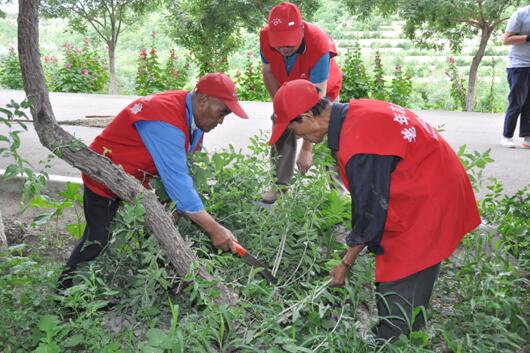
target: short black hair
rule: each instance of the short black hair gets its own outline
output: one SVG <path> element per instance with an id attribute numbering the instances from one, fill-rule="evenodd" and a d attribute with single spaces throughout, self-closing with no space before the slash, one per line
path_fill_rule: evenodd
<path id="1" fill-rule="evenodd" d="M 323 112 L 330 102 L 330 100 L 326 97 L 322 97 L 317 104 L 310 109 L 308 110 L 312 112 L 314 116 L 318 116 L 319 115 Z M 295 122 L 300 123 L 302 120 L 302 118 L 303 117 L 299 116 L 291 120 L 291 122 Z M 318 93 L 321 90 L 317 88 Z"/>

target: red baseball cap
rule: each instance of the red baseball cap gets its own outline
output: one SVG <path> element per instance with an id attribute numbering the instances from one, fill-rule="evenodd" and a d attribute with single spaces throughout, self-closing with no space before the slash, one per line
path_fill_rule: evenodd
<path id="1" fill-rule="evenodd" d="M 269 142 L 269 145 L 274 145 L 286 129 L 288 125 L 292 120 L 311 109 L 319 102 L 321 98 L 316 88 L 310 81 L 301 79 L 286 82 L 279 88 L 274 97 L 273 104 L 276 117 Z"/>
<path id="2" fill-rule="evenodd" d="M 302 17 L 298 8 L 295 4 L 288 2 L 282 2 L 271 9 L 268 20 L 269 32 L 269 43 L 273 48 L 289 46 L 298 46 L 302 40 L 303 30 L 302 32 L 303 26 Z"/>
<path id="3" fill-rule="evenodd" d="M 222 100 L 227 107 L 232 112 L 241 118 L 248 119 L 248 116 L 239 103 L 238 100 L 235 86 L 231 79 L 226 75 L 222 73 L 209 73 L 200 78 L 195 87 L 195 92 L 204 94 Z"/>

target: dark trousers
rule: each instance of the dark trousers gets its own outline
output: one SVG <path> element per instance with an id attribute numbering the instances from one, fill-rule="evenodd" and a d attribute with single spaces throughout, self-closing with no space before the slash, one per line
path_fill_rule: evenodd
<path id="1" fill-rule="evenodd" d="M 427 309 L 435 282 L 439 271 L 440 263 L 433 266 L 397 281 L 376 283 L 377 306 L 380 319 L 378 325 L 373 330 L 377 337 L 381 339 L 393 341 L 397 340 L 400 334 L 408 335 L 412 331 L 416 331 L 425 326 L 425 318 L 421 309 L 414 318 L 414 313 L 415 308 L 422 307 Z"/>
<path id="2" fill-rule="evenodd" d="M 520 116 L 520 130 L 519 137 L 525 137 L 530 136 L 530 67 L 523 67 L 519 68 L 507 68 L 507 75 L 508 81 L 510 88 L 510 92 L 508 96 L 509 103 L 504 122 L 503 137 L 512 138 L 514 134 L 519 116 Z"/>
<path id="3" fill-rule="evenodd" d="M 93 192 L 85 186 L 84 189 L 84 211 L 86 222 L 86 227 L 83 235 L 81 239 L 74 248 L 67 262 L 67 268 L 71 271 L 75 269 L 79 263 L 92 260 L 99 255 L 109 242 L 111 234 L 109 228 L 119 206 L 119 200 L 105 198 Z"/>

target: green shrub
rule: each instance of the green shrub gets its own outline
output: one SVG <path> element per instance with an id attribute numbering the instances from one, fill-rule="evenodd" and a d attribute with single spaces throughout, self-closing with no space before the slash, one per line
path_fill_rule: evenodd
<path id="1" fill-rule="evenodd" d="M 20 65 L 19 63 L 18 56 L 14 48 L 10 48 L 7 57 L 0 62 L 0 85 L 7 88 L 12 89 L 23 89 L 23 84 Z"/>
<path id="2" fill-rule="evenodd" d="M 353 98 L 367 98 L 370 96 L 371 84 L 361 54 L 361 49 L 359 44 L 357 41 L 346 55 L 344 63 L 342 66 L 343 78 L 343 82 L 340 94 L 341 100 L 348 101 Z"/>
<path id="3" fill-rule="evenodd" d="M 366 71 L 364 62 L 361 55 L 361 51 L 359 43 L 355 43 L 352 49 L 347 54 L 342 68 L 343 74 L 343 84 L 340 95 L 341 100 L 345 102 L 353 98 L 368 98 L 386 100 L 399 105 L 406 106 L 410 105 L 410 99 L 412 92 L 412 79 L 410 73 L 403 73 L 401 65 L 397 64 L 394 70 L 394 74 L 389 84 L 387 83 L 380 53 L 377 50 L 374 62 L 373 76 L 369 76 Z"/>
<path id="4" fill-rule="evenodd" d="M 463 79 L 461 74 L 458 70 L 455 59 L 452 57 L 447 58 L 448 69 L 445 73 L 449 78 L 451 82 L 451 92 L 450 94 L 456 108 L 457 109 L 464 109 L 466 105 L 466 101 L 467 95 L 465 85 L 465 80 Z"/>

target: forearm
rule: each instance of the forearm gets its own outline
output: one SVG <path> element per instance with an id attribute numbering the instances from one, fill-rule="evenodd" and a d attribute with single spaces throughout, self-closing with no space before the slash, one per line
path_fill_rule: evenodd
<path id="1" fill-rule="evenodd" d="M 312 149 L 313 143 L 309 141 L 305 140 L 304 140 L 301 148 L 303 148 L 301 149 L 308 152 L 312 152 Z"/>
<path id="2" fill-rule="evenodd" d="M 505 34 L 503 38 L 503 44 L 506 45 L 519 45 L 527 43 L 529 36 L 528 34 L 517 34 L 507 35 Z"/>
<path id="3" fill-rule="evenodd" d="M 220 225 L 207 211 L 203 210 L 195 213 L 184 213 L 188 218 L 201 227 L 207 234 L 211 234 L 215 232 L 220 226 Z"/>
<path id="4" fill-rule="evenodd" d="M 354 264 L 358 255 L 362 250 L 364 248 L 365 244 L 361 244 L 353 246 L 347 248 L 346 254 L 342 257 L 342 263 L 347 266 L 350 266 Z"/>
<path id="5" fill-rule="evenodd" d="M 265 69 L 262 69 L 262 74 L 264 83 L 267 90 L 271 99 L 272 100 L 273 100 L 276 93 L 279 88 L 279 86 L 276 80 L 271 72 Z"/>

